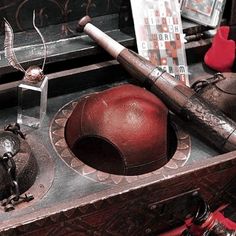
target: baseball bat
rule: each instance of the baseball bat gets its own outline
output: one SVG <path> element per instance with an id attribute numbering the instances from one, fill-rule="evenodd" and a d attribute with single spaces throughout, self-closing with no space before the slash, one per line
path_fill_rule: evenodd
<path id="1" fill-rule="evenodd" d="M 188 121 L 196 127 L 196 132 L 202 137 L 218 149 L 219 151 L 224 152 L 232 151 L 236 149 L 236 123 L 225 115 L 218 109 L 211 105 L 197 94 L 190 88 L 159 67 L 137 54 L 133 51 L 126 48 L 114 40 L 92 24 L 90 16 L 85 16 L 79 21 L 77 31 L 84 32 L 88 35 L 99 45 L 103 48 L 121 64 L 132 76 L 138 80 L 148 89 L 162 100 L 170 110 L 183 119 Z"/>

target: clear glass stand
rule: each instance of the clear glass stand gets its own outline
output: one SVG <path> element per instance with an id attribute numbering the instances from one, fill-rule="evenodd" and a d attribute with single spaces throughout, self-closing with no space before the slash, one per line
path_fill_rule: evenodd
<path id="1" fill-rule="evenodd" d="M 47 105 L 47 99 L 48 83 L 48 79 L 45 75 L 45 78 L 40 82 L 36 84 L 31 83 L 23 80 L 18 86 L 18 106 L 17 119 L 17 123 L 29 126 L 34 128 L 38 128 L 41 126 L 46 113 Z"/>

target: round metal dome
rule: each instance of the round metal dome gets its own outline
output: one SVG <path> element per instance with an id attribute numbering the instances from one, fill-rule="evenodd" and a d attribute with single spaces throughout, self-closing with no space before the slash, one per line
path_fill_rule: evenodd
<path id="1" fill-rule="evenodd" d="M 159 168 L 166 164 L 168 160 L 167 155 L 167 117 L 168 111 L 164 104 L 155 96 L 151 93 L 144 89 L 130 84 L 126 84 L 109 89 L 83 97 L 78 103 L 67 122 L 65 130 L 65 135 L 67 143 L 71 150 L 80 160 L 96 169 L 113 174 L 126 175 L 135 175 L 149 172 Z"/>

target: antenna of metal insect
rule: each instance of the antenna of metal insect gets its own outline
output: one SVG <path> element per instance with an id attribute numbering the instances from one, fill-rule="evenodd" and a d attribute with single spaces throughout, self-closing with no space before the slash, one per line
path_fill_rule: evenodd
<path id="1" fill-rule="evenodd" d="M 44 53 L 44 58 L 42 68 L 39 68 L 39 67 L 35 65 L 31 66 L 26 70 L 21 66 L 17 59 L 15 54 L 13 45 L 14 37 L 13 29 L 12 28 L 8 21 L 5 18 L 5 40 L 4 42 L 5 56 L 11 66 L 18 70 L 19 70 L 25 73 L 23 80 L 31 83 L 36 84 L 41 81 L 46 77 L 43 73 L 47 56 L 47 52 L 46 43 L 44 38 L 40 31 L 37 27 L 35 23 L 35 11 L 33 11 L 33 25 L 35 30 L 36 30 L 40 37 L 43 43 Z"/>
<path id="2" fill-rule="evenodd" d="M 47 49 L 45 40 L 39 29 L 37 27 L 35 21 L 35 9 L 33 12 L 33 25 L 35 29 L 41 38 L 42 42 L 43 42 L 44 54 L 44 59 L 42 67 L 42 71 L 44 70 L 45 64 L 47 57 Z"/>
<path id="3" fill-rule="evenodd" d="M 22 66 L 21 66 L 16 57 L 14 50 L 14 44 L 13 46 L 14 40 L 14 35 L 13 30 L 9 22 L 5 19 L 4 18 L 5 22 L 5 35 L 4 46 L 5 56 L 9 63 L 12 67 L 25 73 L 26 72 Z"/>
<path id="4" fill-rule="evenodd" d="M 25 75 L 23 79 L 25 81 L 29 82 L 33 84 L 36 84 L 44 80 L 45 76 L 43 72 L 47 56 L 47 50 L 45 40 L 39 29 L 37 27 L 35 23 L 35 9 L 33 12 L 33 26 L 36 31 L 39 35 L 43 43 L 44 53 L 44 58 L 42 68 L 39 67 L 35 65 L 31 66 L 26 70 Z"/>

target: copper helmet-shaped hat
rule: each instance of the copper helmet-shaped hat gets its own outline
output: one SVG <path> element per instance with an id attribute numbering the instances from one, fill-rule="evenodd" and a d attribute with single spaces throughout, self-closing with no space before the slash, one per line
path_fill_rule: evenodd
<path id="1" fill-rule="evenodd" d="M 168 111 L 164 104 L 156 97 L 151 93 L 142 88 L 132 85 L 127 84 L 109 89 L 83 97 L 79 101 L 68 120 L 66 127 L 65 134 L 68 145 L 72 151 L 80 160 L 96 169 L 114 174 L 131 175 L 143 174 L 161 167 L 167 162 L 167 115 Z"/>

